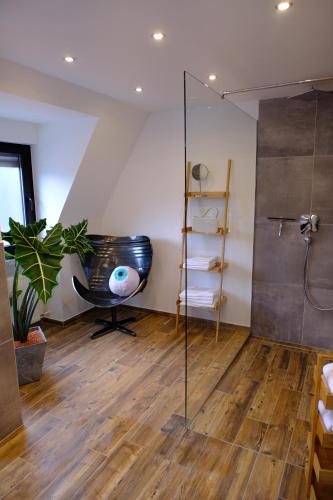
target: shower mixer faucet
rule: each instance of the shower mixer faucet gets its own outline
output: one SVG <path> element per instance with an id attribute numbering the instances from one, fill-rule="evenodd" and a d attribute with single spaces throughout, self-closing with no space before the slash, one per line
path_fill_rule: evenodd
<path id="1" fill-rule="evenodd" d="M 300 223 L 300 229 L 301 233 L 305 235 L 304 241 L 309 244 L 311 243 L 311 233 L 316 232 L 318 231 L 319 227 L 319 219 L 318 215 L 314 214 L 305 214 L 301 215 L 299 223 Z"/>

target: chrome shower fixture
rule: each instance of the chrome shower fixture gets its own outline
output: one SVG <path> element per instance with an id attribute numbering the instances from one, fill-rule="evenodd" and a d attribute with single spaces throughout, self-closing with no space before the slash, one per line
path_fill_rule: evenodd
<path id="1" fill-rule="evenodd" d="M 278 237 L 280 238 L 282 234 L 283 224 L 283 223 L 287 222 L 291 222 L 297 220 L 293 218 L 281 217 L 268 217 L 268 220 L 277 221 L 281 222 L 280 223 L 279 226 Z"/>
<path id="2" fill-rule="evenodd" d="M 319 228 L 319 219 L 318 215 L 314 214 L 305 214 L 301 215 L 299 223 L 300 223 L 300 229 L 301 233 L 306 235 L 308 238 L 311 235 L 307 233 L 317 232 Z"/>
<path id="3" fill-rule="evenodd" d="M 300 229 L 301 233 L 305 235 L 304 240 L 306 245 L 306 249 L 304 265 L 303 270 L 303 284 L 304 294 L 307 301 L 313 308 L 320 311 L 331 312 L 333 311 L 333 307 L 325 307 L 315 303 L 311 297 L 308 288 L 308 262 L 312 239 L 311 233 L 318 231 L 319 227 L 319 219 L 318 215 L 314 214 L 303 214 L 300 218 Z"/>

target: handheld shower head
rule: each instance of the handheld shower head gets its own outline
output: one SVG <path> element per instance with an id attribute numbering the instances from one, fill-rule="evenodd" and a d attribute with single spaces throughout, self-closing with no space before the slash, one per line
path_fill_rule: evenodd
<path id="1" fill-rule="evenodd" d="M 303 284 L 304 294 L 307 301 L 314 309 L 321 311 L 329 311 L 333 312 L 333 307 L 325 307 L 315 303 L 312 299 L 308 289 L 308 260 L 311 246 L 312 242 L 312 232 L 317 232 L 319 228 L 319 217 L 314 214 L 303 214 L 300 218 L 300 230 L 303 235 L 304 233 L 304 239 L 306 246 L 305 258 L 303 270 Z"/>

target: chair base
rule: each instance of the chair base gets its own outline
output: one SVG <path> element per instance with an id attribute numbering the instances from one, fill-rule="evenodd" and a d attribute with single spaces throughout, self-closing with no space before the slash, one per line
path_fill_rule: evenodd
<path id="1" fill-rule="evenodd" d="M 131 336 L 136 337 L 136 333 L 122 325 L 136 321 L 136 318 L 132 317 L 117 321 L 116 316 L 116 309 L 114 308 L 110 311 L 112 311 L 112 317 L 111 321 L 106 320 L 102 319 L 96 319 L 94 323 L 103 324 L 104 327 L 91 335 L 90 339 L 95 339 L 103 336 L 114 331 L 118 331 Z"/>

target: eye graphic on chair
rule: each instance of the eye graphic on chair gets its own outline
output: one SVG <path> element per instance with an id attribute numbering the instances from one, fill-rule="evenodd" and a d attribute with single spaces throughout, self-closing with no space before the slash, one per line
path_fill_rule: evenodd
<path id="1" fill-rule="evenodd" d="M 125 266 L 120 266 L 115 268 L 111 275 L 109 282 L 109 286 L 112 293 L 122 297 L 125 297 L 131 294 L 139 285 L 140 281 L 140 277 L 137 271 L 131 267 Z"/>

